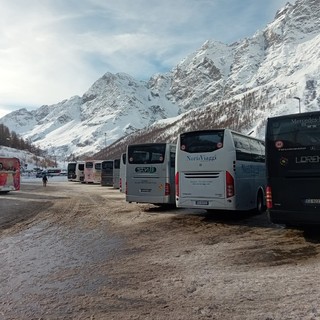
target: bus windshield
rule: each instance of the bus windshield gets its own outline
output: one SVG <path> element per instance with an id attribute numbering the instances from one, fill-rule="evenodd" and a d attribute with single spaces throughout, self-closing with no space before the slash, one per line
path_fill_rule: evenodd
<path id="1" fill-rule="evenodd" d="M 190 132 L 181 134 L 180 139 L 180 149 L 187 152 L 192 153 L 207 152 L 211 152 L 216 150 L 222 148 L 223 144 L 224 130 L 209 130 L 211 131 Z"/>
<path id="2" fill-rule="evenodd" d="M 86 162 L 85 164 L 85 168 L 93 168 L 94 167 L 94 163 L 90 161 L 91 162 Z"/>
<path id="3" fill-rule="evenodd" d="M 146 144 L 144 145 L 134 145 L 128 146 L 128 160 L 130 164 L 151 164 L 162 163 L 164 162 L 166 145 L 164 144 L 156 144 L 151 146 L 151 145 Z"/>
<path id="4" fill-rule="evenodd" d="M 113 161 L 111 160 L 109 161 L 103 161 L 102 164 L 102 169 L 105 170 L 111 169 L 112 171 L 113 167 Z"/>
<path id="5" fill-rule="evenodd" d="M 300 119 L 284 118 L 273 122 L 269 129 L 269 139 L 276 142 L 275 147 L 278 149 L 292 150 L 296 150 L 296 148 L 301 148 L 306 149 L 310 148 L 314 149 L 315 148 L 320 149 L 320 122 L 316 122 L 312 121 L 312 118 Z"/>
<path id="6" fill-rule="evenodd" d="M 320 161 L 320 156 L 318 155 L 320 148 L 320 118 L 308 115 L 304 116 L 300 115 L 296 116 L 279 117 L 275 119 L 270 118 L 269 121 L 266 140 L 268 146 L 269 162 L 268 160 L 269 175 L 286 176 L 320 173 L 319 165 Z"/>

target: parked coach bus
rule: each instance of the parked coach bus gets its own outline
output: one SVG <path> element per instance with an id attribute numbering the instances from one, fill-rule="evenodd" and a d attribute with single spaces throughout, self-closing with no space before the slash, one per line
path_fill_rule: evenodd
<path id="1" fill-rule="evenodd" d="M 75 181 L 76 179 L 76 168 L 77 162 L 73 161 L 74 162 L 69 162 L 67 165 L 67 175 L 68 181 Z"/>
<path id="2" fill-rule="evenodd" d="M 122 153 L 120 160 L 120 171 L 119 184 L 119 188 L 120 192 L 125 193 L 126 185 L 126 153 Z"/>
<path id="3" fill-rule="evenodd" d="M 307 113 L 292 114 L 276 117 L 268 118 L 266 130 L 266 153 L 267 175 L 267 202 L 268 214 L 271 221 L 275 223 L 291 225 L 297 225 L 320 224 L 320 194 L 319 190 L 320 182 L 320 112 L 311 112 Z"/>
<path id="4" fill-rule="evenodd" d="M 114 161 L 112 160 L 103 160 L 101 166 L 101 186 L 113 186 L 113 171 Z"/>
<path id="5" fill-rule="evenodd" d="M 196 131 L 183 133 L 178 136 L 176 158 L 176 201 L 177 207 L 188 208 L 201 208 L 209 210 L 249 210 L 253 209 L 262 212 L 264 208 L 266 178 L 265 167 L 265 153 L 264 142 L 255 138 L 226 129 L 218 129 L 216 130 L 210 130 Z"/>
<path id="6" fill-rule="evenodd" d="M 146 144 L 127 145 L 127 152 L 126 175 L 126 201 L 131 202 L 144 203 L 148 203 L 160 205 L 171 204 L 175 204 L 175 190 L 174 185 L 175 163 L 175 156 L 176 148 L 174 144 L 164 143 L 150 143 Z"/>
<path id="7" fill-rule="evenodd" d="M 101 183 L 101 165 L 102 161 L 100 160 L 87 160 L 86 162 L 85 160 L 84 175 L 84 183 L 88 183 L 99 184 Z"/>
<path id="8" fill-rule="evenodd" d="M 62 170 L 58 168 L 48 168 L 50 169 L 46 169 L 44 172 L 46 175 L 50 177 L 59 176 L 61 175 L 61 172 Z"/>
<path id="9" fill-rule="evenodd" d="M 20 162 L 18 158 L 0 157 L 0 192 L 2 193 L 6 193 L 10 191 L 13 191 L 20 190 Z"/>
<path id="10" fill-rule="evenodd" d="M 113 188 L 118 189 L 119 189 L 120 185 L 120 159 L 115 159 L 113 165 Z"/>
<path id="11" fill-rule="evenodd" d="M 76 174 L 75 181 L 79 182 L 83 182 L 84 180 L 84 171 L 85 161 L 77 161 L 76 164 Z"/>

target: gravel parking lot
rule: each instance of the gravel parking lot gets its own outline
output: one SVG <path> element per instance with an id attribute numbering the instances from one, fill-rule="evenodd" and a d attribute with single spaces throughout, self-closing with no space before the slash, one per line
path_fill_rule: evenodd
<path id="1" fill-rule="evenodd" d="M 126 203 L 124 195 L 112 188 L 74 183 L 52 178 L 44 189 L 40 180 L 24 179 L 21 191 L 0 196 L 0 269 L 0 319 L 175 319 L 255 319 L 272 320 L 295 319 L 320 319 L 320 269 L 319 256 L 320 248 L 318 231 L 287 229 L 269 224 L 266 214 L 256 215 L 247 214 L 207 213 L 201 210 L 173 209 L 165 210 L 151 205 Z"/>

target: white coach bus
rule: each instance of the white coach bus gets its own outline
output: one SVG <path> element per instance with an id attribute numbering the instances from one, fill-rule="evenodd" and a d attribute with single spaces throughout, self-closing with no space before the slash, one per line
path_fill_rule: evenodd
<path id="1" fill-rule="evenodd" d="M 83 182 L 84 180 L 84 171 L 85 161 L 77 161 L 76 163 L 76 167 L 75 172 L 76 176 L 75 181 L 79 182 Z"/>
<path id="2" fill-rule="evenodd" d="M 113 163 L 113 188 L 118 189 L 120 188 L 120 159 L 115 159 Z"/>
<path id="3" fill-rule="evenodd" d="M 126 187 L 126 153 L 122 153 L 122 154 L 120 158 L 120 171 L 119 186 L 120 192 L 125 193 Z"/>
<path id="4" fill-rule="evenodd" d="M 163 143 L 148 143 L 146 144 L 127 145 L 127 152 L 126 175 L 126 201 L 131 202 L 144 203 L 148 203 L 160 205 L 171 204 L 169 205 L 175 204 L 175 191 L 174 187 L 175 169 L 175 156 L 176 148 L 175 144 Z"/>
<path id="5" fill-rule="evenodd" d="M 256 210 L 261 213 L 264 210 L 265 204 L 266 169 L 265 164 L 265 152 L 264 141 L 227 129 L 218 129 L 216 130 L 206 130 L 189 132 L 183 133 L 178 136 L 176 157 L 176 174 L 175 178 L 176 186 L 176 203 L 177 207 L 188 208 L 200 208 L 210 210 Z"/>
<path id="6" fill-rule="evenodd" d="M 101 168 L 102 160 L 87 160 L 85 161 L 84 170 L 84 181 L 82 182 L 87 183 L 100 184 L 101 182 Z"/>

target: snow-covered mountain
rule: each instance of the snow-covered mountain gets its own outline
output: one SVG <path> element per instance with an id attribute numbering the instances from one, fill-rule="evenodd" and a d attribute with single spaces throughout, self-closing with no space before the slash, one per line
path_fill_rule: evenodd
<path id="1" fill-rule="evenodd" d="M 232 125 L 241 130 L 256 128 L 255 135 L 263 135 L 263 126 L 266 116 L 294 112 L 298 112 L 298 101 L 303 111 L 320 110 L 320 9 L 319 0 L 298 0 L 293 4 L 289 3 L 277 12 L 274 20 L 262 30 L 257 32 L 251 37 L 229 45 L 214 41 L 206 41 L 199 50 L 189 55 L 167 74 L 156 74 L 146 82 L 138 81 L 126 74 L 115 74 L 107 73 L 93 84 L 91 88 L 81 97 L 76 96 L 53 105 L 41 107 L 33 112 L 23 109 L 13 112 L 0 119 L 0 122 L 25 138 L 29 138 L 41 148 L 52 148 L 57 156 L 65 157 L 71 154 L 94 153 L 122 137 L 129 135 L 148 126 L 157 127 L 157 123 L 167 119 L 165 123 L 177 121 L 176 126 L 184 126 L 182 116 L 196 110 L 204 117 L 203 112 L 215 112 L 215 117 L 225 121 L 225 116 L 236 117 L 237 125 Z M 193 113 L 193 117 L 197 117 L 197 113 Z"/>

